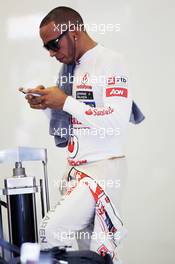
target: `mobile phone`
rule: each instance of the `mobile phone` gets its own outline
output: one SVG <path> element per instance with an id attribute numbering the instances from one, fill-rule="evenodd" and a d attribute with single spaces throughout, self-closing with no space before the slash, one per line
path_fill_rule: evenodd
<path id="1" fill-rule="evenodd" d="M 21 87 L 20 86 L 19 91 L 26 95 L 38 96 L 37 97 L 42 95 L 39 94 L 28 92 L 27 91 L 25 88 Z"/>

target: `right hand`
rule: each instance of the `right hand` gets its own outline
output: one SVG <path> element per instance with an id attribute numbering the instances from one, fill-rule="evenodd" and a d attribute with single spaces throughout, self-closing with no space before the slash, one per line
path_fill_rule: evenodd
<path id="1" fill-rule="evenodd" d="M 36 109 L 46 109 L 47 107 L 44 103 L 45 99 L 44 96 L 40 95 L 42 96 L 35 96 L 31 94 L 30 95 L 30 90 L 32 89 L 27 89 L 28 94 L 25 97 L 29 104 L 31 108 Z M 40 85 L 34 88 L 37 89 L 38 93 L 40 91 L 44 91 L 42 90 L 47 89 L 42 85 Z"/>

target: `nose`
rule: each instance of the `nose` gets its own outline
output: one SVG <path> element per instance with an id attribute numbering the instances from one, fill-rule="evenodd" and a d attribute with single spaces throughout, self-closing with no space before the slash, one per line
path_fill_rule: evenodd
<path id="1" fill-rule="evenodd" d="M 54 57 L 55 56 L 57 52 L 53 51 L 54 50 L 49 50 L 49 53 L 50 57 Z"/>

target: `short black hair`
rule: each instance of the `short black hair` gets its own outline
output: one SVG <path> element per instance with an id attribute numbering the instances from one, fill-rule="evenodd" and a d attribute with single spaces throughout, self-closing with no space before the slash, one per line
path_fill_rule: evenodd
<path id="1" fill-rule="evenodd" d="M 56 25 L 61 24 L 63 24 L 68 25 L 69 23 L 80 26 L 80 25 L 83 26 L 84 24 L 83 20 L 81 16 L 78 12 L 73 9 L 69 7 L 63 6 L 59 6 L 50 11 L 43 19 L 40 24 L 40 28 L 48 24 L 53 21 Z"/>

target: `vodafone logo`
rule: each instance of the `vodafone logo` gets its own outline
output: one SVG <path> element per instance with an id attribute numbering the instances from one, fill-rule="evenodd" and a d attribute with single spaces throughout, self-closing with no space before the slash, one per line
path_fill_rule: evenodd
<path id="1" fill-rule="evenodd" d="M 87 83 L 89 78 L 89 74 L 87 73 L 86 72 L 82 79 L 82 84 L 86 84 Z"/>
<path id="2" fill-rule="evenodd" d="M 106 91 L 106 97 L 116 96 L 127 97 L 128 97 L 128 90 L 126 88 L 122 88 L 119 87 L 115 88 L 107 88 Z"/>
<path id="3" fill-rule="evenodd" d="M 97 110 L 99 109 L 92 109 L 90 108 L 89 110 L 85 111 L 86 116 L 87 115 L 100 116 L 102 116 L 112 114 L 114 111 L 114 109 L 110 107 L 109 107 L 106 109 Z"/>
<path id="4" fill-rule="evenodd" d="M 73 142 L 69 142 L 68 146 L 68 150 L 71 154 L 72 152 L 73 154 L 74 148 L 75 143 Z"/>
<path id="5" fill-rule="evenodd" d="M 68 143 L 68 147 L 69 157 L 71 158 L 75 158 L 76 154 L 77 155 L 79 147 L 78 140 L 76 136 L 71 136 Z"/>

